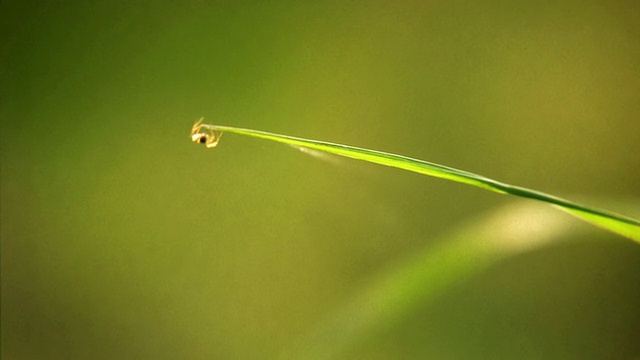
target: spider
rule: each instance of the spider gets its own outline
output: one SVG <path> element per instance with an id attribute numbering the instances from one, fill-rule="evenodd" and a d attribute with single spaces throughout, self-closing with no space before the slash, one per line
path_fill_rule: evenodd
<path id="1" fill-rule="evenodd" d="M 213 148 L 217 146 L 220 139 L 222 133 L 217 134 L 213 129 L 209 128 L 209 133 L 200 133 L 201 129 L 207 125 L 201 125 L 204 118 L 200 118 L 200 119 L 196 121 L 192 127 L 191 134 L 190 136 L 192 141 L 196 143 L 203 144 L 208 148 Z"/>

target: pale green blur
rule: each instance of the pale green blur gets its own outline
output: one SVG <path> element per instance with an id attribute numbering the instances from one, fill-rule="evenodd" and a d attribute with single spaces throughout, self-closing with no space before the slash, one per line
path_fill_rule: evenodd
<path id="1" fill-rule="evenodd" d="M 210 123 L 256 129 L 371 148 L 428 160 L 635 216 L 638 210 L 591 201 L 589 196 L 634 200 L 640 198 L 640 4 L 634 1 L 488 2 L 326 2 L 319 4 L 296 2 L 51 2 L 0 1 L 1 237 L 1 357 L 9 359 L 163 358 L 226 359 L 275 359 L 341 309 L 363 284 L 441 240 L 461 226 L 506 203 L 509 198 L 467 186 L 344 159 L 321 160 L 288 147 L 226 134 L 213 151 L 194 145 L 188 137 L 192 123 L 202 115 Z M 640 355 L 640 247 L 633 242 L 596 230 L 500 262 L 445 290 L 441 297 L 350 348 L 348 359 L 473 358 L 632 358 Z"/>

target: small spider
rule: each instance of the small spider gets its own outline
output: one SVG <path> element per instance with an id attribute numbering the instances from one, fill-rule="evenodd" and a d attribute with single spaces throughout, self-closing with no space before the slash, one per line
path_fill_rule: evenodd
<path id="1" fill-rule="evenodd" d="M 190 136 L 192 141 L 196 143 L 203 144 L 208 148 L 213 148 L 217 146 L 220 139 L 222 133 L 216 134 L 213 129 L 209 128 L 209 133 L 201 133 L 200 130 L 206 125 L 201 125 L 204 118 L 200 118 L 192 127 L 191 134 Z"/>

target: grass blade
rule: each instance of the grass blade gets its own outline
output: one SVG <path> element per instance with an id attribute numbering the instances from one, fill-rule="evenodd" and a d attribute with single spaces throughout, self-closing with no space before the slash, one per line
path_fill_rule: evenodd
<path id="1" fill-rule="evenodd" d="M 450 232 L 433 241 L 436 245 L 409 254 L 399 262 L 382 270 L 354 291 L 353 295 L 340 307 L 284 352 L 282 359 L 307 359 L 322 360 L 342 358 L 345 352 L 364 339 L 373 336 L 380 336 L 421 308 L 427 306 L 454 285 L 471 278 L 476 274 L 511 256 L 536 249 L 569 236 L 581 234 L 587 227 L 576 226 L 566 217 L 558 216 L 547 208 L 535 203 L 520 201 L 502 207 L 456 227 Z"/>
<path id="2" fill-rule="evenodd" d="M 541 192 L 500 182 L 480 175 L 426 161 L 380 151 L 327 142 L 307 139 L 249 129 L 203 124 L 198 124 L 197 130 L 207 129 L 213 132 L 226 132 L 249 136 L 316 150 L 355 159 L 406 170 L 422 174 L 475 186 L 499 193 L 537 200 L 551 204 L 585 221 L 602 228 L 640 242 L 640 221 L 635 219 L 618 214 L 585 206 Z"/>

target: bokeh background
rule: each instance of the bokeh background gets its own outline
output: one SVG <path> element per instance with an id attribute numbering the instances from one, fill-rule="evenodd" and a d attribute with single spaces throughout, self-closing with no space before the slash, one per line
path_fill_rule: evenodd
<path id="1" fill-rule="evenodd" d="M 257 129 L 389 151 L 461 168 L 497 179 L 636 215 L 640 184 L 640 1 L 407 1 L 403 2 L 185 1 L 6 1 L 0 2 L 1 80 L 1 355 L 3 359 L 275 359 L 344 304 L 371 277 L 432 245 L 468 220 L 506 204 L 511 199 L 471 187 L 345 159 L 316 159 L 286 146 L 227 134 L 211 152 L 188 141 L 190 126 L 201 116 L 211 123 Z M 468 358 L 631 359 L 640 356 L 640 248 L 638 244 L 590 227 L 590 231 L 502 261 L 459 283 L 391 327 L 382 328 L 351 346 L 339 357 L 353 359 Z"/>

